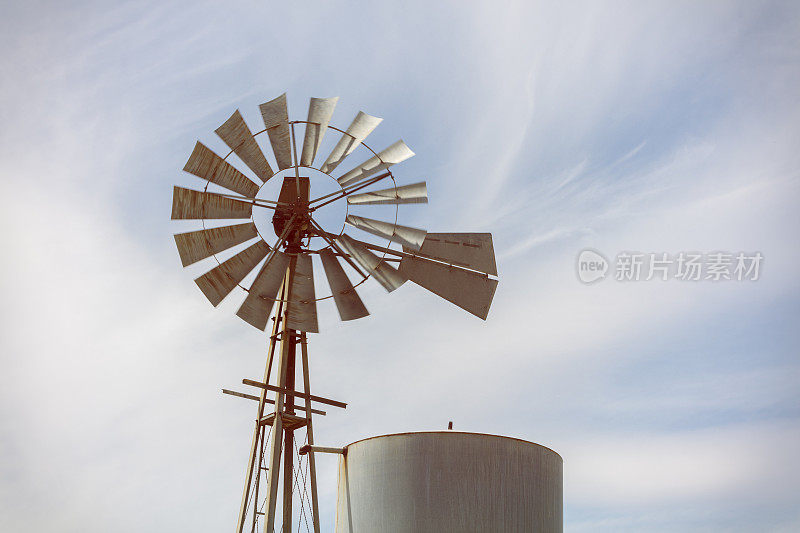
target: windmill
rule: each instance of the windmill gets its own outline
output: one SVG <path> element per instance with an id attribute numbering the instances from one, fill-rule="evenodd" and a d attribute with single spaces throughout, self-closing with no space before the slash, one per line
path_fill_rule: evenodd
<path id="1" fill-rule="evenodd" d="M 264 381 L 242 380 L 260 391 L 258 396 L 222 389 L 226 393 L 259 402 L 236 531 L 242 533 L 250 516 L 251 531 L 255 531 L 260 516 L 264 516 L 263 532 L 274 531 L 280 472 L 284 471 L 282 505 L 283 532 L 291 532 L 294 483 L 294 431 L 305 427 L 307 460 L 311 492 L 309 496 L 314 532 L 320 531 L 314 452 L 326 451 L 314 445 L 312 414 L 326 414 L 312 407 L 312 403 L 343 407 L 347 404 L 310 394 L 307 334 L 319 332 L 316 301 L 331 297 L 343 322 L 369 315 L 355 288 L 372 277 L 389 293 L 410 280 L 484 320 L 498 283 L 491 233 L 433 233 L 396 223 L 399 205 L 427 203 L 426 182 L 398 185 L 391 167 L 415 155 L 401 139 L 377 153 L 363 142 L 382 120 L 359 111 L 345 131 L 329 125 L 338 98 L 310 98 L 307 120 L 289 121 L 286 93 L 259 106 L 265 127 L 253 134 L 238 109 L 215 132 L 230 150 L 224 158 L 198 141 L 183 170 L 205 181 L 204 188 L 173 187 L 172 220 L 200 220 L 202 228 L 174 236 L 183 267 L 212 258 L 217 264 L 194 281 L 215 307 L 238 287 L 247 293 L 236 314 L 252 326 L 265 331 L 272 317 Z M 321 208 L 336 202 L 346 203 L 345 223 L 339 232 L 327 230 L 315 217 Z M 377 206 L 394 206 L 395 221 L 386 222 L 348 212 L 357 209 L 366 211 Z M 316 197 L 311 194 L 311 172 L 335 180 L 336 190 Z M 318 299 L 314 282 L 314 256 L 321 263 L 332 294 Z M 320 167 L 313 166 L 328 129 L 340 137 Z M 355 150 L 368 151 L 366 159 L 334 179 L 333 173 Z M 266 132 L 277 168 L 270 165 L 256 138 Z M 279 180 L 280 189 L 276 199 L 263 198 L 261 192 L 270 180 Z M 383 246 L 351 236 L 352 229 L 387 240 Z M 303 392 L 296 390 L 298 344 L 302 366 Z M 265 508 L 258 511 L 261 477 L 266 477 Z M 270 222 L 277 239 L 268 245 L 264 221 Z M 299 159 L 296 131 L 303 127 L 304 136 Z M 242 164 L 239 169 L 231 162 L 233 153 Z"/>

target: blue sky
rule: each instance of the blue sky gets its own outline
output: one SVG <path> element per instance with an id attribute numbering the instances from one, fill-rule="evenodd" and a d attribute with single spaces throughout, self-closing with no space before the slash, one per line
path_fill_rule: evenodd
<path id="1" fill-rule="evenodd" d="M 113 2 L 29 2 L 4 6 L 0 24 L 0 144 L 3 314 L 0 359 L 0 527 L 4 531 L 216 531 L 232 527 L 239 500 L 253 407 L 218 392 L 262 373 L 266 338 L 233 316 L 241 296 L 212 309 L 177 260 L 169 214 L 173 184 L 198 184 L 180 171 L 196 140 L 222 147 L 213 132 L 237 107 L 255 129 L 259 104 L 287 91 L 291 118 L 304 119 L 308 97 L 341 97 L 331 124 L 345 128 L 358 109 L 385 118 L 368 141 L 381 148 L 402 137 L 418 155 L 396 168 L 404 183 L 427 180 L 431 203 L 400 210 L 401 222 L 433 231 L 492 231 L 501 280 L 488 321 L 484 323 L 412 284 L 388 294 L 371 282 L 361 291 L 371 317 L 341 324 L 329 300 L 320 304 L 321 333 L 311 338 L 312 387 L 322 395 L 343 399 L 350 407 L 316 421 L 317 442 L 335 447 L 380 433 L 444 428 L 451 419 L 457 429 L 515 436 L 551 447 L 564 457 L 565 532 L 800 531 L 800 381 L 798 207 L 800 163 L 800 10 L 789 2 L 594 2 L 561 4 L 528 2 Z M 586 287 L 575 278 L 575 257 L 587 246 L 604 252 L 760 251 L 766 258 L 757 282 L 602 282 Z M 319 459 L 323 527 L 330 529 L 334 516 L 336 459 Z"/>

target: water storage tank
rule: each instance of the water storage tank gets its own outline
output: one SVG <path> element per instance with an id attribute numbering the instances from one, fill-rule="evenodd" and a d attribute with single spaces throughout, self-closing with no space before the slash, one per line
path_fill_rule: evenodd
<path id="1" fill-rule="evenodd" d="M 397 434 L 373 437 L 350 444 L 340 460 L 336 525 L 336 533 L 408 533 L 526 532 L 549 533 L 563 531 L 562 504 L 562 459 L 556 452 L 540 445 L 518 439 L 484 434 L 444 431 Z"/>

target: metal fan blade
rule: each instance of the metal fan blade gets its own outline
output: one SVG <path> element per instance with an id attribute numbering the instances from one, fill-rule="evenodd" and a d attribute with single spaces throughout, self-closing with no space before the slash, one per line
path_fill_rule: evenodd
<path id="1" fill-rule="evenodd" d="M 290 290 L 286 327 L 290 329 L 307 332 L 319 333 L 313 275 L 313 263 L 309 254 L 297 254 L 295 269 Z"/>
<path id="2" fill-rule="evenodd" d="M 195 280 L 196 284 L 213 305 L 217 306 L 237 285 L 269 252 L 270 248 L 264 241 L 260 240 L 253 245 L 242 251 Z"/>
<path id="3" fill-rule="evenodd" d="M 478 317 L 485 320 L 487 316 L 498 282 L 484 275 L 475 272 L 414 257 L 405 257 L 400 261 L 399 272 L 410 280 Z"/>
<path id="4" fill-rule="evenodd" d="M 266 103 L 260 105 L 260 109 L 270 141 L 279 169 L 283 170 L 292 166 L 291 146 L 286 93 Z"/>
<path id="5" fill-rule="evenodd" d="M 289 265 L 289 257 L 285 254 L 276 250 L 264 264 L 250 288 L 248 295 L 238 310 L 236 315 L 250 324 L 263 331 L 266 327 L 268 319 Z"/>
<path id="6" fill-rule="evenodd" d="M 235 219 L 250 218 L 252 214 L 252 204 L 224 197 L 217 194 L 198 191 L 175 186 L 173 192 L 172 219 Z"/>
<path id="7" fill-rule="evenodd" d="M 225 161 L 219 156 L 201 143 L 197 142 L 193 151 L 183 170 L 252 199 L 258 193 L 259 187 L 234 167 Z"/>
<path id="8" fill-rule="evenodd" d="M 364 231 L 390 240 L 401 244 L 415 250 L 419 250 L 425 238 L 427 232 L 423 230 L 357 216 L 349 214 L 346 218 L 346 223 Z"/>
<path id="9" fill-rule="evenodd" d="M 341 234 L 336 240 L 345 252 L 346 252 L 389 292 L 399 288 L 406 280 L 402 274 L 382 260 L 366 248 L 359 242 L 345 234 Z"/>
<path id="10" fill-rule="evenodd" d="M 251 222 L 248 223 L 176 234 L 174 236 L 181 260 L 184 267 L 206 258 L 212 255 L 247 241 L 258 235 L 255 225 Z"/>
<path id="11" fill-rule="evenodd" d="M 364 317 L 370 315 L 354 288 L 336 257 L 330 249 L 327 248 L 320 251 L 320 256 L 332 293 L 333 297 L 342 321 L 347 321 Z"/>
<path id="12" fill-rule="evenodd" d="M 393 165 L 401 162 L 415 155 L 401 139 L 380 152 L 376 155 L 346 173 L 337 180 L 341 186 L 345 186 L 362 180 L 379 171 L 386 169 Z"/>
<path id="13" fill-rule="evenodd" d="M 266 182 L 274 173 L 257 143 L 251 131 L 237 109 L 226 122 L 214 131 L 258 177 L 262 182 Z"/>
<path id="14" fill-rule="evenodd" d="M 328 126 L 328 124 L 338 101 L 338 97 L 324 99 L 322 98 L 311 98 L 309 106 L 308 115 L 303 145 L 300 165 L 305 166 L 312 166 L 316 155 Z"/>
<path id="15" fill-rule="evenodd" d="M 377 126 L 383 119 L 371 116 L 365 113 L 359 111 L 356 117 L 336 145 L 320 169 L 322 172 L 330 174 L 348 155 L 354 151 Z"/>
<path id="16" fill-rule="evenodd" d="M 428 233 L 421 247 L 416 255 L 427 257 L 497 276 L 497 271 L 491 233 Z"/>
<path id="17" fill-rule="evenodd" d="M 359 194 L 347 197 L 348 204 L 355 205 L 405 204 L 415 204 L 428 202 L 426 182 L 420 182 L 418 183 Z"/>

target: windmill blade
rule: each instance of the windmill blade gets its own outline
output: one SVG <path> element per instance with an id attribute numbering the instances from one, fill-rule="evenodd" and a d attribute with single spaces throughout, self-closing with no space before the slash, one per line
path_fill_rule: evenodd
<path id="1" fill-rule="evenodd" d="M 319 168 L 323 172 L 329 174 L 351 153 L 355 150 L 383 119 L 382 118 L 374 117 L 360 111 L 359 112 L 330 154 L 323 165 Z"/>
<path id="2" fill-rule="evenodd" d="M 319 332 L 317 316 L 316 303 L 313 274 L 313 265 L 311 255 L 301 253 L 297 255 L 289 296 L 286 328 L 307 332 Z"/>
<path id="3" fill-rule="evenodd" d="M 327 279 L 331 288 L 333 298 L 337 307 L 341 320 L 346 321 L 352 320 L 364 317 L 369 315 L 369 313 L 358 295 L 339 262 L 334 254 L 328 247 L 320 251 L 320 255 Z"/>
<path id="4" fill-rule="evenodd" d="M 204 294 L 215 307 L 227 296 L 248 273 L 252 271 L 267 254 L 271 248 L 262 240 L 259 241 L 219 265 L 202 276 L 198 277 L 195 282 Z"/>
<path id="5" fill-rule="evenodd" d="M 379 171 L 386 169 L 393 165 L 401 162 L 415 155 L 403 141 L 399 140 L 390 146 L 343 175 L 337 180 L 341 186 L 345 186 L 362 180 Z"/>
<path id="6" fill-rule="evenodd" d="M 399 272 L 370 251 L 359 242 L 345 234 L 341 234 L 336 240 L 343 250 L 349 254 L 353 259 L 389 292 L 399 288 L 407 279 Z"/>
<path id="7" fill-rule="evenodd" d="M 181 260 L 184 267 L 254 238 L 258 235 L 255 225 L 251 222 L 248 223 L 176 234 L 174 236 Z"/>
<path id="8" fill-rule="evenodd" d="M 419 182 L 419 183 L 379 190 L 366 193 L 358 194 L 346 197 L 349 205 L 370 205 L 393 204 L 419 204 L 428 202 L 426 182 Z"/>
<path id="9" fill-rule="evenodd" d="M 263 331 L 266 327 L 274 303 L 277 297 L 278 292 L 285 277 L 289 262 L 289 257 L 282 252 L 275 250 L 261 269 L 250 288 L 248 295 L 238 310 L 237 315 L 248 323 Z"/>
<path id="10" fill-rule="evenodd" d="M 464 269 L 414 257 L 404 257 L 400 262 L 399 271 L 402 275 L 421 286 L 478 317 L 485 320 L 487 316 L 498 282 L 484 275 Z"/>
<path id="11" fill-rule="evenodd" d="M 253 204 L 228 198 L 217 194 L 198 191 L 175 186 L 173 192 L 172 219 L 236 219 L 251 218 Z"/>
<path id="12" fill-rule="evenodd" d="M 491 233 L 427 233 L 421 248 L 414 254 L 427 257 L 497 276 L 497 271 Z"/>
<path id="13" fill-rule="evenodd" d="M 266 103 L 260 105 L 260 109 L 270 141 L 279 169 L 283 170 L 292 166 L 291 146 L 286 93 Z"/>
<path id="14" fill-rule="evenodd" d="M 225 123 L 215 130 L 217 134 L 229 147 L 258 177 L 262 182 L 266 182 L 274 173 L 241 114 L 237 109 Z"/>
<path id="15" fill-rule="evenodd" d="M 258 193 L 259 187 L 238 170 L 200 142 L 197 142 L 194 149 L 183 170 L 252 199 Z"/>
<path id="16" fill-rule="evenodd" d="M 301 156 L 300 166 L 313 166 L 313 162 L 315 158 L 339 98 L 334 97 L 325 99 L 321 98 L 311 98 L 309 106 L 307 122 L 305 130 L 305 134 Z"/>
<path id="17" fill-rule="evenodd" d="M 380 237 L 382 237 L 401 244 L 415 250 L 419 250 L 426 236 L 427 231 L 414 228 L 352 215 L 346 216 L 346 223 L 357 228 Z"/>

